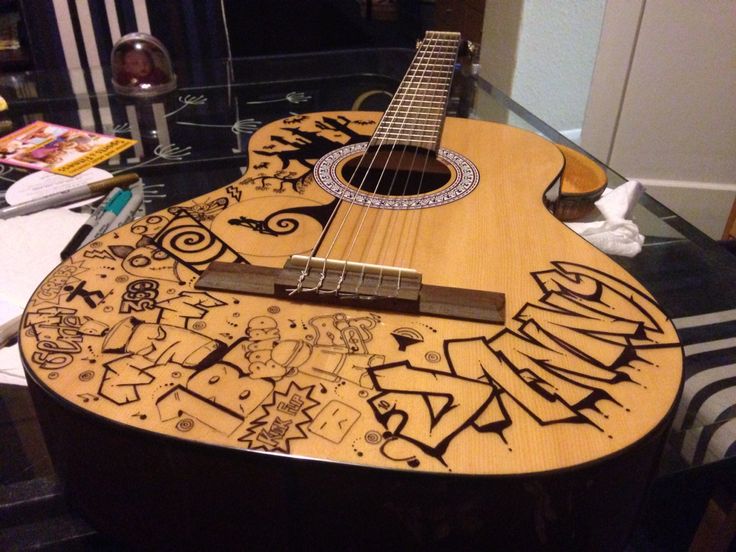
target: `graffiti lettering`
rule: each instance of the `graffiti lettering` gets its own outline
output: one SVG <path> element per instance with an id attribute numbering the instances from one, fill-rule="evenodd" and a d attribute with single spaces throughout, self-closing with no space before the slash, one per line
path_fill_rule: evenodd
<path id="1" fill-rule="evenodd" d="M 414 367 L 406 362 L 366 368 L 377 393 L 369 401 L 377 420 L 396 437 L 413 444 L 427 454 L 441 461 L 455 436 L 471 427 L 476 431 L 502 434 L 512 423 L 507 405 L 510 400 L 540 426 L 562 423 L 579 423 L 597 427 L 585 410 L 597 410 L 600 400 L 619 404 L 602 386 L 627 382 L 636 384 L 628 370 L 634 360 L 640 360 L 638 349 L 670 345 L 662 339 L 662 321 L 652 300 L 624 283 L 585 267 L 555 262 L 556 270 L 540 272 L 533 275 L 545 293 L 540 303 L 523 307 L 514 318 L 520 325 L 518 333 L 506 328 L 490 339 L 446 340 L 444 346 L 449 372 Z"/>
<path id="2" fill-rule="evenodd" d="M 76 280 L 76 276 L 85 271 L 80 264 L 74 264 L 70 262 L 59 267 L 45 280 L 36 293 L 35 298 L 36 302 L 43 301 L 53 301 L 59 298 L 65 287 L 72 281 Z"/>
<path id="3" fill-rule="evenodd" d="M 32 328 L 38 350 L 32 354 L 32 360 L 40 364 L 40 368 L 55 370 L 67 366 L 72 360 L 74 355 L 81 352 L 81 343 L 83 336 L 80 329 L 84 321 L 77 314 L 75 309 L 59 307 L 47 307 L 34 312 L 29 312 L 25 321 L 25 326 Z"/>
<path id="4" fill-rule="evenodd" d="M 286 434 L 292 422 L 291 420 L 283 420 L 277 416 L 275 420 L 271 424 L 268 430 L 261 430 L 258 434 L 257 440 L 273 448 L 278 448 L 280 440 L 282 440 Z"/>
<path id="5" fill-rule="evenodd" d="M 293 382 L 291 382 L 285 392 L 273 391 L 271 402 L 260 405 L 265 413 L 254 421 L 246 433 L 237 440 L 245 443 L 248 447 L 259 450 L 279 451 L 289 454 L 291 441 L 307 438 L 302 426 L 312 421 L 309 411 L 319 403 L 311 398 L 312 386 L 302 388 Z"/>

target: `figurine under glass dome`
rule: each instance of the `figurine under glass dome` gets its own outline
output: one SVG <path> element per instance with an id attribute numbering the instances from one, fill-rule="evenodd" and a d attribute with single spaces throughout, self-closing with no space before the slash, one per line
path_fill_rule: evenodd
<path id="1" fill-rule="evenodd" d="M 112 70 L 112 84 L 117 93 L 125 95 L 144 97 L 155 96 L 169 92 L 176 88 L 176 76 L 173 72 L 169 55 L 164 45 L 157 39 L 149 34 L 136 32 L 127 34 L 119 39 L 113 49 L 111 58 Z"/>

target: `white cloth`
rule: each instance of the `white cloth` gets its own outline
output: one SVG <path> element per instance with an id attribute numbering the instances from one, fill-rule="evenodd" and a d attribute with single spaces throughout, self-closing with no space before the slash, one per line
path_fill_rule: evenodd
<path id="1" fill-rule="evenodd" d="M 603 195 L 595 204 L 604 220 L 592 222 L 569 222 L 567 226 L 598 248 L 608 254 L 632 257 L 636 255 L 641 251 L 644 241 L 644 236 L 639 232 L 639 228 L 630 218 L 633 210 L 644 191 L 642 184 L 635 180 L 630 180 L 612 190 L 606 189 Z"/>

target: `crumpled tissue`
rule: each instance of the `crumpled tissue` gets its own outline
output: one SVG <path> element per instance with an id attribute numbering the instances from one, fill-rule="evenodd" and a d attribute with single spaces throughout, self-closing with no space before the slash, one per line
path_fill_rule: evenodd
<path id="1" fill-rule="evenodd" d="M 590 222 L 570 222 L 565 224 L 570 228 L 593 245 L 607 254 L 633 257 L 641 251 L 644 241 L 644 236 L 639 232 L 639 228 L 631 219 L 631 213 L 644 191 L 642 184 L 635 180 L 630 180 L 612 190 L 607 189 L 595 205 L 605 220 Z"/>

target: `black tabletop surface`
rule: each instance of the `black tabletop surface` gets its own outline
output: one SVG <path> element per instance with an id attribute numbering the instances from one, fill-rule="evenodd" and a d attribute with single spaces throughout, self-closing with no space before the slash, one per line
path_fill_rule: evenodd
<path id="1" fill-rule="evenodd" d="M 177 67 L 178 88 L 165 96 L 139 100 L 114 94 L 108 71 L 26 73 L 0 76 L 0 93 L 11 107 L 0 115 L 2 135 L 39 120 L 135 139 L 138 144 L 99 166 L 113 173 L 135 169 L 145 184 L 145 212 L 152 212 L 221 187 L 239 178 L 247 165 L 248 140 L 254 131 L 267 122 L 308 112 L 351 109 L 384 110 L 411 59 L 411 50 L 387 49 L 234 60 L 193 67 Z M 660 478 L 701 465 L 733 466 L 736 455 L 736 408 L 731 389 L 736 389 L 736 285 L 736 257 L 684 220 L 645 194 L 633 214 L 646 240 L 642 252 L 634 258 L 614 257 L 635 277 L 644 284 L 674 321 L 684 345 L 686 380 L 682 400 L 662 461 Z M 80 535 L 92 532 L 81 520 L 60 516 L 62 500 L 26 387 L 0 383 L 1 511 L 24 521 L 22 531 L 33 531 L 33 523 L 46 524 L 44 530 Z M 465 71 L 458 74 L 450 106 L 451 114 L 499 121 L 533 130 L 552 140 L 575 147 L 548 125 L 483 81 Z M 0 194 L 29 171 L 0 166 Z M 610 186 L 618 186 L 626 179 L 607 168 Z M 62 519 L 49 530 L 47 519 Z M 31 505 L 43 503 L 43 514 Z"/>

